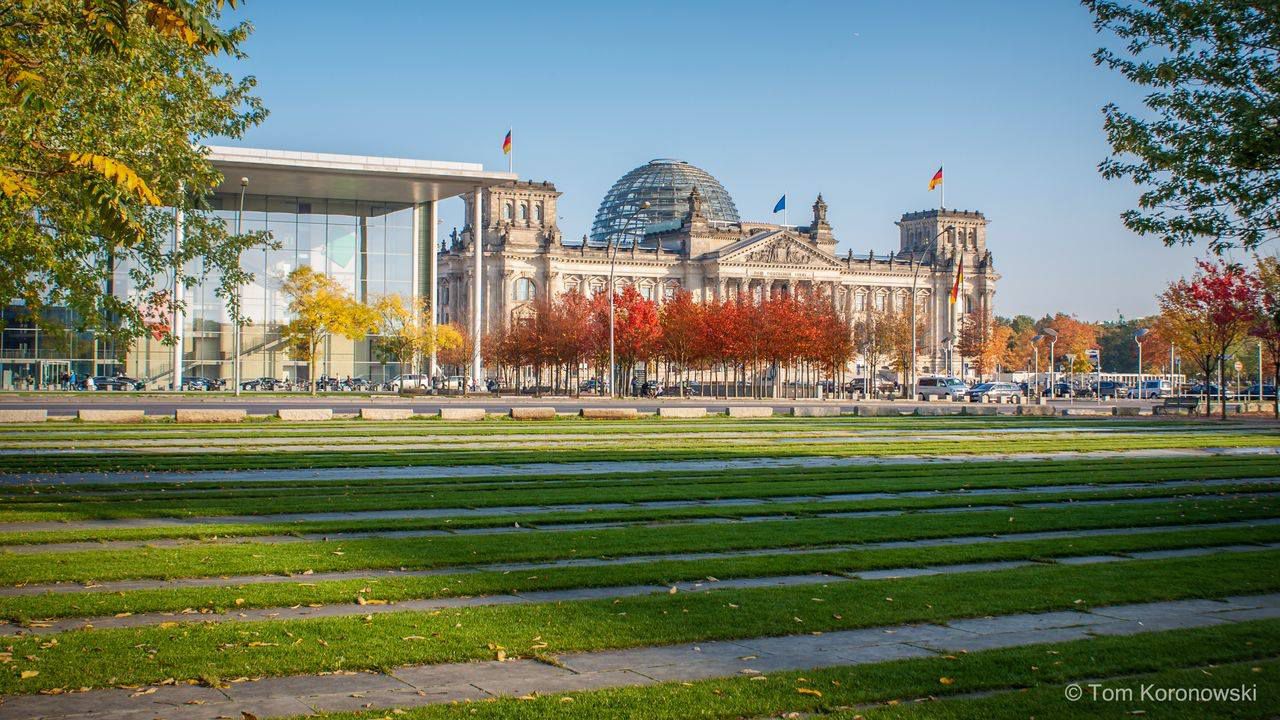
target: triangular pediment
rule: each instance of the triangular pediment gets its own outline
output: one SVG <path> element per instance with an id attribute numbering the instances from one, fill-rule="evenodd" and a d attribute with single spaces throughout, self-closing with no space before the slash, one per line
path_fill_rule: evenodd
<path id="1" fill-rule="evenodd" d="M 721 249 L 717 255 L 721 264 L 773 265 L 839 269 L 844 265 L 837 259 L 814 247 L 805 240 L 786 230 L 769 230 L 751 236 Z"/>

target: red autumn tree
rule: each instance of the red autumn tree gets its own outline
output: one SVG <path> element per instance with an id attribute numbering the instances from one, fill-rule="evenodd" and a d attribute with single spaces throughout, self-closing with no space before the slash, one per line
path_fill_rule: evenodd
<path id="1" fill-rule="evenodd" d="M 1245 338 L 1256 324 L 1261 299 L 1258 279 L 1239 265 L 1221 262 L 1197 261 L 1198 271 L 1189 279 L 1180 279 L 1172 283 L 1158 298 L 1161 311 L 1160 328 L 1179 349 L 1191 356 L 1208 381 L 1231 348 Z M 1222 418 L 1226 418 L 1225 402 L 1221 402 Z M 1226 389 L 1219 387 L 1220 394 Z"/>
<path id="2" fill-rule="evenodd" d="M 682 374 L 701 359 L 700 354 L 704 347 L 703 341 L 704 307 L 693 302 L 692 296 L 688 291 L 681 289 L 671 298 L 665 301 L 659 312 L 659 319 L 661 327 L 661 338 L 660 345 L 661 355 L 668 365 L 676 368 L 681 398 L 685 393 L 685 385 Z"/>

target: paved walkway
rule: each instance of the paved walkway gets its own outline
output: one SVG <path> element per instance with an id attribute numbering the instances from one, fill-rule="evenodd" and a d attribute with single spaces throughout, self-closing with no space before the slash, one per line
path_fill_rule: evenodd
<path id="1" fill-rule="evenodd" d="M 710 581 L 678 582 L 667 585 L 642 585 L 602 587 L 396 601 L 385 605 L 362 605 L 351 603 L 311 606 L 300 605 L 236 610 L 231 613 L 201 613 L 195 610 L 52 620 L 27 627 L 0 623 L 0 637 L 29 634 L 45 635 L 79 629 L 102 629 L 140 627 L 178 620 L 193 623 L 293 620 L 400 612 L 419 612 L 462 607 L 567 602 L 580 600 L 621 598 L 672 592 L 698 593 L 716 590 L 840 583 L 855 580 L 867 580 L 998 571 L 1038 564 L 1030 560 L 1003 561 L 870 570 L 831 575 L 820 573 L 800 575 L 753 577 Z M 1072 565 L 1098 564 L 1136 560 L 1266 551 L 1280 548 L 1280 543 L 1187 548 L 1055 558 L 1047 562 Z"/>
<path id="2" fill-rule="evenodd" d="M 1280 477 L 1164 481 L 1144 483 L 1086 484 L 892 492 L 874 492 L 689 500 L 675 500 L 547 505 L 436 508 L 227 516 L 133 518 L 0 523 L 0 532 L 25 532 L 151 528 L 211 524 L 246 525 L 280 523 L 497 517 L 610 510 L 750 507 L 800 503 L 809 504 L 950 497 L 979 499 L 994 495 L 1022 495 L 1052 493 L 1082 493 L 1142 489 L 1210 488 L 1246 484 L 1274 486 L 1280 483 Z M 525 531 L 566 531 L 631 526 L 657 522 L 696 524 L 787 519 L 786 515 L 653 519 L 608 522 L 507 525 L 498 527 L 380 531 L 367 531 L 251 536 L 227 540 L 274 543 L 378 537 L 397 538 L 462 534 L 472 535 Z M 181 540 L 95 541 L 4 546 L 0 552 L 29 553 L 176 545 L 191 541 Z M 1146 498 L 1109 498 L 1029 503 L 1024 507 L 1051 507 L 1065 504 L 1168 501 L 1177 495 Z M 806 517 L 819 517 L 900 514 L 893 509 L 828 513 L 804 512 Z M 1006 504 L 917 510 L 925 513 L 1005 508 Z M 1265 496 L 1273 493 L 1264 491 L 1245 493 L 1250 496 Z M 1202 498 L 1228 497 L 1196 494 Z"/>
<path id="3" fill-rule="evenodd" d="M 892 456 L 757 458 L 742 459 L 590 462 L 572 463 L 533 463 L 502 465 L 429 466 L 240 470 L 184 472 L 152 472 L 140 471 L 0 474 L 0 484 L 10 485 L 217 482 L 238 482 L 296 480 L 346 480 L 510 476 L 555 474 L 560 475 L 599 474 L 626 472 L 655 472 L 776 468 L 815 468 L 880 465 L 1059 460 L 1118 458 L 1194 458 L 1245 455 L 1280 455 L 1280 447 L 1253 447 L 1069 451 L 1034 453 L 999 453 L 941 457 L 908 455 Z"/>
<path id="4" fill-rule="evenodd" d="M 770 673 L 825 667 L 858 665 L 946 654 L 1166 630 L 1204 627 L 1237 621 L 1280 617 L 1280 594 L 1112 606 L 1091 609 L 953 620 L 945 624 L 903 625 L 809 635 L 767 637 L 560 655 L 555 665 L 529 660 L 405 666 L 390 671 L 266 678 L 230 684 L 225 688 L 179 685 L 157 686 L 155 692 L 140 696 L 131 690 L 109 689 L 55 696 L 10 696 L 0 704 L 0 719 L 51 718 L 70 720 L 148 720 L 160 716 L 179 716 L 193 720 L 214 720 L 251 713 L 260 718 L 374 708 L 406 707 L 536 693 L 543 694 L 723 677 L 766 676 Z"/>
<path id="5" fill-rule="evenodd" d="M 518 572 L 570 567 L 594 567 L 666 561 L 693 561 L 767 555 L 790 555 L 844 552 L 854 550 L 927 547 L 1126 535 L 1166 532 L 1196 532 L 1215 529 L 1260 527 L 1280 524 L 1280 518 L 1264 518 L 1244 521 L 1115 528 L 1074 529 L 993 535 L 957 536 L 916 540 L 902 540 L 817 547 L 765 548 L 712 552 L 596 558 L 576 558 L 534 562 L 520 562 L 467 566 L 454 566 L 412 571 L 367 569 L 331 572 L 319 572 L 304 576 L 255 575 L 185 578 L 169 580 L 147 579 L 107 581 L 86 585 L 74 583 L 36 584 L 0 587 L 0 596 L 25 596 L 49 593 L 115 592 L 136 590 L 208 587 L 226 587 L 263 583 L 318 582 L 389 577 L 414 577 L 479 572 Z"/>

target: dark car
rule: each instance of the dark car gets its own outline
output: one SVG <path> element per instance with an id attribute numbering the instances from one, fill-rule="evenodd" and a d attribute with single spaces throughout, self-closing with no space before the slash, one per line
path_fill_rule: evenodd
<path id="1" fill-rule="evenodd" d="M 1115 381 L 1103 381 L 1093 385 L 1091 389 L 1093 396 L 1100 396 L 1104 399 L 1120 399 L 1127 398 L 1130 393 L 1130 389 L 1126 384 Z"/>
<path id="2" fill-rule="evenodd" d="M 225 381 L 218 379 L 214 379 L 203 377 L 189 377 L 183 379 L 183 386 L 184 390 L 193 391 L 213 391 L 223 389 Z"/>
<path id="3" fill-rule="evenodd" d="M 1277 393 L 1276 386 L 1267 384 L 1260 386 L 1255 382 L 1243 392 L 1244 397 L 1257 398 L 1261 396 L 1262 399 L 1276 399 Z"/>
<path id="4" fill-rule="evenodd" d="M 866 378 L 855 378 L 845 383 L 844 388 L 845 392 L 850 394 L 861 393 L 865 394 L 867 391 L 867 382 Z"/>
<path id="5" fill-rule="evenodd" d="M 605 384 L 600 378 L 593 378 L 581 383 L 579 387 L 579 392 L 586 393 L 603 393 L 606 389 Z"/>
<path id="6" fill-rule="evenodd" d="M 145 389 L 145 383 L 140 380 L 121 375 L 116 376 L 94 376 L 92 379 L 95 390 L 130 391 L 141 390 Z M 76 383 L 79 389 L 87 389 L 87 380 Z"/>
<path id="7" fill-rule="evenodd" d="M 258 391 L 269 391 L 274 390 L 279 383 L 275 378 L 267 377 L 263 377 L 242 382 L 241 390 Z"/>
<path id="8" fill-rule="evenodd" d="M 1200 396 L 1219 397 L 1219 386 L 1212 383 L 1196 383 L 1188 388 L 1187 394 Z M 1224 390 L 1225 397 L 1233 397 L 1233 392 L 1229 389 Z"/>
<path id="9" fill-rule="evenodd" d="M 1021 395 L 1021 390 L 1017 385 L 1007 382 L 990 382 L 977 385 L 968 391 L 969 402 L 1000 402 L 1006 398 Z"/>
<path id="10" fill-rule="evenodd" d="M 1059 381 L 1054 388 L 1054 396 L 1059 397 L 1072 397 L 1081 394 L 1079 388 L 1075 388 L 1072 384 L 1064 381 Z"/>

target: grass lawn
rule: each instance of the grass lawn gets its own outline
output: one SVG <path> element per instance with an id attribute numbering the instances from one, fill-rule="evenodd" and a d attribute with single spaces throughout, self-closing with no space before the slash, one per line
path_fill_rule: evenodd
<path id="1" fill-rule="evenodd" d="M 25 547 L 0 550 L 0 621 L 27 625 L 0 648 L 0 696 L 171 682 L 218 684 L 235 679 L 483 660 L 523 657 L 553 663 L 565 653 L 809 633 L 1168 600 L 1280 593 L 1280 463 L 1279 435 L 1267 424 L 970 417 L 591 422 L 565 419 L 549 422 L 253 423 L 219 426 L 54 424 L 0 428 L 5 473 L 37 473 L 21 481 L 0 475 L 0 545 Z M 806 712 L 831 717 L 1102 717 L 1140 710 L 1153 717 L 1264 717 L 1280 691 L 1280 620 L 1259 620 L 1202 628 L 769 675 L 766 681 L 739 677 L 457 705 L 337 715 L 341 718 L 774 717 Z M 1085 678 L 1120 683 L 1259 684 L 1260 706 L 1107 706 L 1065 702 L 1063 685 Z M 853 578 L 859 572 L 1006 561 L 1029 565 L 885 579 Z M 1032 458 L 1028 453 L 1247 448 L 1248 453 Z M 359 605 L 524 593 L 437 610 Z M 66 629 L 43 621 L 130 615 L 130 627 Z M 728 588 L 720 580 L 811 575 L 812 583 Z M 626 466 L 628 460 L 745 459 L 742 465 Z M 99 471 L 181 470 L 156 482 L 131 483 Z M 864 457 L 875 462 L 774 467 L 775 459 Z M 275 616 L 276 609 L 339 605 L 332 617 Z M 603 588 L 595 599 L 557 600 L 529 592 Z M 201 469 L 264 469 L 259 476 L 202 476 Z M 964 463 L 917 462 L 900 456 L 971 457 Z M 1111 555 L 1116 561 L 1072 564 L 1071 557 Z M 320 478 L 285 471 L 335 467 Z M 486 465 L 464 474 L 444 470 L 449 465 Z M 90 474 L 76 479 L 46 474 L 64 469 Z M 95 543 L 101 547 L 41 547 L 45 543 Z M 692 581 L 706 592 L 666 591 Z M 377 477 L 358 468 L 402 467 Z M 1125 557 L 1148 551 L 1171 551 L 1167 557 Z M 569 471 L 556 463 L 601 462 Z M 1204 549 L 1214 553 L 1179 557 L 1177 551 Z M 614 590 L 649 585 L 656 593 Z"/>

